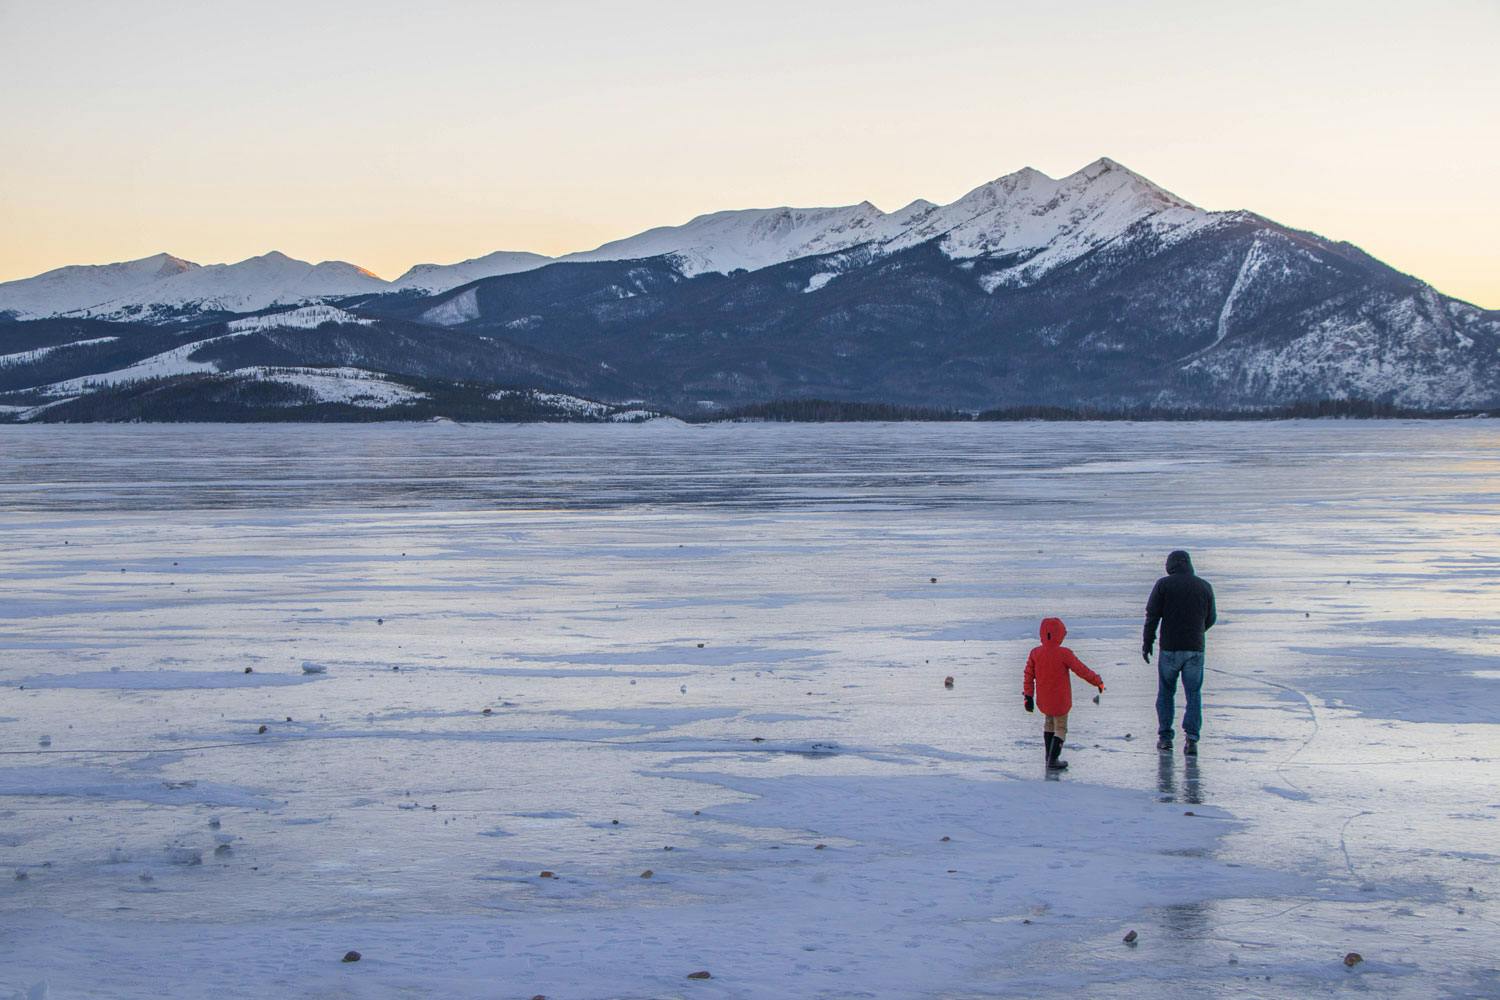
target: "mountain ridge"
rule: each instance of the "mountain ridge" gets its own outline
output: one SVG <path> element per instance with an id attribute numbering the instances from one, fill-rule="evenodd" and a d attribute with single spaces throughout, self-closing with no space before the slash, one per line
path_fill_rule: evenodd
<path id="1" fill-rule="evenodd" d="M 371 378 L 423 380 L 427 408 L 456 405 L 472 419 L 487 419 L 492 392 L 534 392 L 687 413 L 713 413 L 780 399 L 968 410 L 1073 408 L 1165 411 L 1281 407 L 1319 400 L 1361 400 L 1398 409 L 1453 410 L 1500 406 L 1500 314 L 1443 295 L 1352 245 L 1281 224 L 1249 210 L 1208 212 L 1105 157 L 1058 179 L 1027 167 L 976 187 L 944 206 L 919 199 L 888 213 L 869 203 L 809 209 L 785 207 L 709 213 L 559 258 L 502 251 L 455 265 L 421 265 L 388 283 L 345 261 L 310 264 L 274 252 L 229 265 L 197 265 L 165 254 L 119 265 L 58 269 L 20 291 L 0 285 L 0 307 L 58 297 L 78 307 L 61 316 L 0 322 L 0 412 L 41 419 L 160 414 L 162 398 L 228 400 L 238 406 L 288 407 L 318 388 L 324 399 L 412 399 L 394 388 L 373 392 Z M 250 390 L 249 383 L 278 379 L 282 389 Z"/>
<path id="2" fill-rule="evenodd" d="M 1042 191 L 1065 203 L 1110 174 L 1137 190 L 1135 214 L 1143 213 L 1142 199 L 1156 199 L 1162 206 L 1196 210 L 1190 204 L 1105 156 L 1057 180 L 1029 166 L 980 185 L 946 206 L 919 199 L 888 214 L 866 200 L 850 206 L 747 208 L 703 213 L 680 225 L 659 226 L 585 250 L 554 257 L 521 251 L 501 250 L 453 264 L 416 264 L 391 282 L 344 260 L 311 264 L 275 250 L 237 262 L 202 265 L 161 253 L 138 261 L 101 265 L 75 265 L 0 284 L 0 311 L 22 319 L 74 314 L 117 319 L 168 318 L 185 312 L 240 311 L 325 300 L 351 294 L 389 292 L 439 293 L 475 280 L 563 262 L 587 262 L 675 255 L 684 275 L 760 268 L 793 259 L 875 243 L 896 249 L 964 229 L 962 240 L 949 240 L 955 257 L 992 251 L 1004 241 L 1004 227 L 986 229 L 979 220 L 1011 209 L 1011 203 L 996 192 Z M 122 289 L 112 285 L 94 292 L 76 291 L 47 302 L 47 278 L 69 271 L 78 285 L 108 269 L 125 269 L 163 258 L 180 262 L 181 270 Z M 206 271 L 213 276 L 173 281 L 189 271 Z M 282 273 L 273 277 L 262 273 L 273 263 Z M 1033 243 L 1047 234 L 1034 232 Z"/>

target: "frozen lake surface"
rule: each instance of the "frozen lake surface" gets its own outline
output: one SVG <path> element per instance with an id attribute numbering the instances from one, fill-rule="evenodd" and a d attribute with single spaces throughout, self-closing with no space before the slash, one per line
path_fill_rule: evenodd
<path id="1" fill-rule="evenodd" d="M 125 426 L 0 427 L 0 997 L 817 997 L 1500 996 L 1500 650 L 1500 427 L 1477 422 L 1147 425 Z M 1154 752 L 1154 670 L 1138 657 L 1141 610 L 1167 550 L 1184 546 L 1219 592 L 1220 624 L 1210 635 L 1203 753 L 1195 762 Z M 1065 776 L 1044 780 L 1039 719 L 1021 709 L 1021 669 L 1043 615 L 1065 619 L 1071 646 L 1109 685 L 1097 707 L 1077 684 Z"/>

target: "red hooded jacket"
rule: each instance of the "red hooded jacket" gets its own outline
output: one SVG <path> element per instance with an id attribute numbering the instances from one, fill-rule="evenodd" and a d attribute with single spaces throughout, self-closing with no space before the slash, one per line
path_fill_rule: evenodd
<path id="1" fill-rule="evenodd" d="M 1079 660 L 1071 650 L 1061 645 L 1066 633 L 1066 627 L 1060 619 L 1052 617 L 1042 620 L 1039 631 L 1042 643 L 1030 652 L 1025 668 L 1023 695 L 1035 697 L 1035 704 L 1046 715 L 1057 716 L 1069 713 L 1072 705 L 1070 671 L 1077 674 L 1090 684 L 1103 690 L 1102 678 Z"/>

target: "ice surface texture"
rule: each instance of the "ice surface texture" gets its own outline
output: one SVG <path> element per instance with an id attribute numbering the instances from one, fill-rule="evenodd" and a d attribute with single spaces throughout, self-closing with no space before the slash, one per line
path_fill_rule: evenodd
<path id="1" fill-rule="evenodd" d="M 1500 431 L 1467 423 L 1413 424 L 592 427 L 41 427 L 0 429 L 0 520 L 7 556 L 0 611 L 0 997 L 46 982 L 57 997 L 480 996 L 668 996 L 708 990 L 730 997 L 1261 995 L 1483 995 L 1494 987 L 1497 724 Z M 1222 622 L 1210 635 L 1203 753 L 1196 761 L 1154 752 L 1154 672 L 1138 660 L 1140 610 L 1166 552 L 1182 546 L 1219 591 Z M 1040 616 L 1064 617 L 1071 647 L 1107 680 L 1109 696 L 1074 709 L 1065 778 L 1044 780 L 1039 719 L 1021 710 L 1020 672 Z"/>

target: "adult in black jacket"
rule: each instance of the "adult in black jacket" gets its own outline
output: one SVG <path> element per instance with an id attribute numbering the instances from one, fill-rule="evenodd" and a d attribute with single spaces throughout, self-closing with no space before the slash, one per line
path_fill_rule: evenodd
<path id="1" fill-rule="evenodd" d="M 1142 654 L 1149 664 L 1160 626 L 1160 654 L 1157 661 L 1158 675 L 1157 709 L 1159 729 L 1158 750 L 1171 751 L 1173 742 L 1174 701 L 1179 675 L 1183 681 L 1186 703 L 1182 726 L 1186 739 L 1185 754 L 1195 755 L 1201 728 L 1201 691 L 1204 674 L 1205 633 L 1217 621 L 1213 589 L 1207 581 L 1195 575 L 1189 553 L 1176 549 L 1166 559 L 1166 574 L 1157 581 L 1147 602 Z"/>

